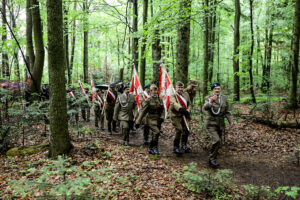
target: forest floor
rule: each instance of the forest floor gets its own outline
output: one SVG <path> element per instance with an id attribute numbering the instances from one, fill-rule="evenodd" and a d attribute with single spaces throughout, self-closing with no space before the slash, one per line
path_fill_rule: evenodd
<path id="1" fill-rule="evenodd" d="M 157 157 L 149 156 L 147 147 L 143 145 L 143 127 L 130 135 L 130 147 L 123 146 L 123 138 L 120 132 L 110 136 L 105 132 L 100 132 L 85 136 L 71 135 L 74 147 L 69 155 L 72 160 L 72 165 L 78 165 L 88 160 L 99 160 L 93 168 L 80 168 L 86 171 L 111 167 L 115 169 L 112 176 L 107 181 L 100 184 L 104 190 L 102 198 L 96 192 L 91 195 L 100 199 L 107 198 L 124 199 L 215 199 L 207 194 L 199 194 L 189 191 L 177 178 L 175 172 L 182 172 L 184 167 L 194 162 L 199 170 L 209 168 L 208 163 L 209 144 L 207 134 L 202 130 L 201 119 L 191 121 L 192 133 L 189 137 L 189 145 L 193 152 L 179 156 L 172 154 L 174 134 L 174 129 L 169 120 L 165 120 L 159 142 L 160 155 Z M 239 120 L 233 129 L 226 129 L 226 138 L 219 152 L 218 160 L 220 164 L 220 169 L 231 169 L 237 185 L 252 184 L 270 186 L 273 190 L 280 186 L 300 186 L 300 168 L 297 164 L 294 152 L 295 148 L 300 146 L 300 130 L 294 129 L 277 129 L 245 120 Z M 31 167 L 41 168 L 47 164 L 39 161 L 47 158 L 47 151 L 30 156 L 9 158 L 5 156 L 0 156 L 0 196 L 4 199 L 11 199 L 13 193 L 12 186 L 9 181 L 15 179 L 31 179 L 38 174 L 25 175 L 21 172 Z M 87 145 L 96 142 L 100 143 L 102 151 L 94 153 L 87 151 Z M 47 142 L 48 138 L 32 137 L 28 143 L 35 144 Z M 81 122 L 87 126 L 93 128 L 94 120 L 90 122 Z M 119 177 L 124 177 L 130 181 L 124 183 L 120 183 Z M 244 191 L 235 189 L 234 193 L 244 196 Z M 26 197 L 30 200 L 32 196 L 40 196 L 39 192 Z"/>

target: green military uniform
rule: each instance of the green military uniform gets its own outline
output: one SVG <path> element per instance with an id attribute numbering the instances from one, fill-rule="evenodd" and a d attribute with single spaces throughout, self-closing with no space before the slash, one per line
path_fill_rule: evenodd
<path id="1" fill-rule="evenodd" d="M 220 147 L 220 143 L 222 132 L 224 131 L 225 127 L 224 118 L 226 117 L 229 122 L 229 123 L 233 123 L 233 119 L 229 106 L 226 96 L 222 95 L 219 95 L 217 100 L 211 103 L 209 101 L 210 97 L 214 95 L 210 95 L 205 97 L 205 102 L 203 107 L 203 111 L 206 115 L 205 116 L 205 124 L 204 124 L 206 131 L 210 134 L 212 146 L 209 158 L 210 161 L 216 161 L 217 157 L 218 150 Z"/>
<path id="2" fill-rule="evenodd" d="M 145 125 L 146 123 L 152 133 L 152 140 L 150 144 L 149 151 L 149 153 L 156 154 L 158 154 L 158 141 L 160 133 L 161 124 L 164 120 L 164 108 L 162 100 L 157 96 L 151 96 L 151 97 L 144 100 L 143 105 L 140 111 L 139 116 L 136 122 L 136 124 L 140 124 L 143 118 L 145 119 Z"/>
<path id="3" fill-rule="evenodd" d="M 113 127 L 113 131 L 117 132 L 116 131 L 116 121 L 113 121 L 114 110 L 116 102 L 118 95 L 117 91 L 113 90 L 110 87 L 110 92 L 112 92 L 115 98 L 116 99 L 111 98 L 110 95 L 107 95 L 105 109 L 105 113 L 107 121 L 108 131 L 110 135 L 111 133 L 111 124 Z"/>
<path id="4" fill-rule="evenodd" d="M 73 111 L 70 117 L 70 115 L 68 115 L 68 118 L 70 118 L 74 116 L 75 118 L 76 125 L 78 123 L 79 119 L 79 106 L 77 101 L 76 96 L 74 92 L 74 89 L 73 91 L 73 96 L 74 94 L 73 98 L 71 95 L 70 97 L 70 93 L 68 94 L 67 95 L 68 110 L 70 111 L 71 110 Z"/>
<path id="5" fill-rule="evenodd" d="M 187 109 L 184 109 L 183 106 L 177 99 L 175 94 L 171 95 L 170 98 L 170 106 L 169 110 L 171 111 L 170 117 L 171 115 L 171 120 L 176 132 L 174 142 L 174 153 L 181 153 L 181 152 L 177 150 L 179 149 L 180 141 L 181 139 L 181 145 L 182 149 L 186 152 L 188 152 L 191 150 L 185 145 L 187 145 L 188 137 L 189 132 L 187 128 L 183 118 L 184 114 L 183 112 L 180 111 L 184 110 L 186 114 L 189 113 L 191 109 L 191 103 L 188 92 L 183 92 L 182 94 L 178 94 L 181 95 L 186 101 L 187 105 Z M 180 82 L 175 85 L 181 84 L 184 85 Z M 188 114 L 185 118 L 189 118 Z"/>
<path id="6" fill-rule="evenodd" d="M 103 105 L 96 99 L 98 98 L 94 98 L 95 100 L 94 99 L 94 104 L 95 120 L 95 126 L 98 130 L 99 126 L 99 120 L 100 122 L 102 131 L 103 129 L 104 131 L 104 115 L 102 113 Z M 103 99 L 102 95 L 99 95 L 97 94 L 101 100 L 103 104 L 103 102 L 104 102 Z"/>
<path id="7" fill-rule="evenodd" d="M 122 134 L 124 134 L 124 139 L 125 145 L 129 145 L 129 137 L 130 127 L 134 126 L 133 125 L 134 115 L 135 110 L 137 106 L 136 100 L 132 94 L 128 94 L 124 93 L 118 97 L 115 105 L 113 117 L 114 121 L 119 120 L 120 122 L 120 126 L 122 130 Z"/>
<path id="8" fill-rule="evenodd" d="M 146 117 L 147 119 L 146 115 L 142 120 L 142 122 L 144 125 L 144 144 L 149 144 L 148 137 L 149 139 L 149 125 L 147 124 Z M 146 104 L 145 100 L 149 98 L 150 98 L 150 94 L 149 94 L 145 91 L 139 94 L 139 98 L 141 105 L 141 110 Z"/>
<path id="9" fill-rule="evenodd" d="M 190 100 L 193 106 L 194 102 L 194 97 L 196 96 L 196 92 L 195 87 L 199 86 L 198 85 L 198 81 L 194 79 L 190 79 L 189 81 L 189 85 L 193 86 L 191 87 L 193 88 L 186 88 L 185 87 L 184 92 L 187 92 L 189 94 Z"/>

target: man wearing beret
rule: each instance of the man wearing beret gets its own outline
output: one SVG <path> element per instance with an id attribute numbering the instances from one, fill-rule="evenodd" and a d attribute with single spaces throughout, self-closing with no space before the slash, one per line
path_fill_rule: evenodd
<path id="1" fill-rule="evenodd" d="M 152 84 L 150 87 L 151 96 L 145 99 L 142 106 L 138 117 L 136 123 L 136 127 L 138 128 L 143 118 L 144 118 L 146 122 L 145 123 L 151 131 L 152 135 L 152 139 L 149 148 L 149 153 L 155 155 L 159 154 L 158 147 L 158 142 L 160 133 L 161 125 L 164 120 L 164 115 L 165 117 L 164 110 L 164 106 L 162 100 L 159 98 L 158 93 L 158 89 L 156 85 Z"/>
<path id="2" fill-rule="evenodd" d="M 141 105 L 141 110 L 144 107 L 146 102 L 144 101 L 150 98 L 150 84 L 146 84 L 144 87 L 144 91 L 143 92 L 139 94 L 139 97 Z M 144 141 L 143 139 L 144 145 L 146 145 L 150 144 L 148 137 L 149 139 L 149 127 L 147 123 L 146 122 L 146 115 L 142 120 L 142 121 L 144 125 Z"/>
<path id="3" fill-rule="evenodd" d="M 130 128 L 133 126 L 134 114 L 137 104 L 135 98 L 131 93 L 130 95 L 129 85 L 125 85 L 123 94 L 120 95 L 117 99 L 115 106 L 113 118 L 115 122 L 116 121 L 119 120 L 121 129 L 124 136 L 124 145 L 127 146 L 129 145 L 129 136 Z"/>
<path id="4" fill-rule="evenodd" d="M 222 95 L 221 92 L 221 88 L 220 84 L 217 82 L 211 85 L 212 94 L 205 97 L 205 102 L 203 107 L 203 111 L 205 114 L 205 124 L 204 124 L 206 131 L 210 134 L 212 147 L 209 156 L 209 165 L 214 168 L 219 166 L 219 165 L 216 160 L 217 158 L 218 151 L 220 147 L 221 136 L 225 128 L 225 124 L 224 122 L 225 116 L 230 124 L 231 129 L 234 125 L 233 121 L 233 117 L 231 113 L 230 109 L 226 96 Z"/>
<path id="5" fill-rule="evenodd" d="M 170 96 L 170 107 L 171 115 L 170 113 L 172 123 L 175 128 L 176 133 L 175 135 L 173 152 L 176 154 L 181 154 L 182 150 L 187 153 L 191 150 L 187 145 L 188 137 L 189 132 L 183 118 L 184 115 L 187 120 L 191 119 L 190 118 L 191 102 L 189 96 L 187 92 L 183 92 L 184 88 L 184 84 L 182 82 L 178 81 L 176 83 L 176 93 Z M 181 149 L 179 149 L 180 142 L 181 140 Z"/>
<path id="6" fill-rule="evenodd" d="M 105 108 L 105 113 L 107 121 L 108 133 L 110 136 L 112 133 L 111 125 L 112 127 L 113 125 L 113 131 L 116 132 L 116 121 L 113 120 L 113 117 L 115 105 L 118 95 L 117 91 L 115 90 L 116 86 L 116 84 L 115 83 L 111 83 L 109 86 L 109 88 L 107 91 L 107 98 L 104 100 L 106 101 Z"/>
<path id="7" fill-rule="evenodd" d="M 191 79 L 190 78 L 188 87 L 184 89 L 184 92 L 187 92 L 189 95 L 192 105 L 193 105 L 194 101 L 194 97 L 196 96 L 196 91 L 195 89 L 198 85 L 198 81 L 195 79 Z"/>

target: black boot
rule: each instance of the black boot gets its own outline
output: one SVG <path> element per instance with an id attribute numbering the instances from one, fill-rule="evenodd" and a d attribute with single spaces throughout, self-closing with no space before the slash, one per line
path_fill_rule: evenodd
<path id="1" fill-rule="evenodd" d="M 187 142 L 188 136 L 186 135 L 182 135 L 182 144 L 181 149 L 186 153 L 190 153 L 191 151 L 191 149 L 187 146 Z"/>
<path id="2" fill-rule="evenodd" d="M 153 150 L 154 146 L 154 142 L 152 141 L 151 140 L 149 147 L 149 152 L 148 150 L 149 154 L 154 154 L 154 148 Z"/>
<path id="3" fill-rule="evenodd" d="M 154 146 L 153 149 L 153 154 L 155 155 L 159 155 L 158 147 L 156 146 Z"/>
<path id="4" fill-rule="evenodd" d="M 111 135 L 112 135 L 111 128 L 111 122 L 108 121 L 108 126 L 107 124 L 108 128 L 108 134 Z"/>
<path id="5" fill-rule="evenodd" d="M 212 168 L 216 168 L 219 167 L 219 163 L 217 161 L 213 160 L 209 160 L 209 164 Z"/>
<path id="6" fill-rule="evenodd" d="M 179 141 L 179 139 L 175 139 L 174 142 L 174 144 L 173 153 L 178 154 L 182 154 L 182 153 L 179 148 L 180 139 Z"/>

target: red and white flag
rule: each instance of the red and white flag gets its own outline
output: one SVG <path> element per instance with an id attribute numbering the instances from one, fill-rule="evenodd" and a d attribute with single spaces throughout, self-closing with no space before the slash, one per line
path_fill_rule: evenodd
<path id="1" fill-rule="evenodd" d="M 130 89 L 130 93 L 133 94 L 136 100 L 138 106 L 138 110 L 139 110 L 141 105 L 140 101 L 139 96 L 140 93 L 144 93 L 143 92 L 139 79 L 137 72 L 134 66 L 133 73 L 131 83 Z"/>
<path id="2" fill-rule="evenodd" d="M 146 99 L 150 98 L 150 96 L 145 90 L 144 92 L 144 99 Z"/>
<path id="3" fill-rule="evenodd" d="M 75 97 L 72 91 L 71 91 L 67 94 L 69 94 L 69 96 L 75 99 Z"/>
<path id="4" fill-rule="evenodd" d="M 96 98 L 97 93 L 96 95 L 96 90 L 93 78 L 91 71 L 88 72 L 90 77 L 91 83 L 92 98 L 93 101 L 94 95 Z"/>
<path id="5" fill-rule="evenodd" d="M 158 92 L 159 96 L 163 101 L 164 106 L 165 110 L 165 118 L 166 118 L 170 105 L 170 97 L 175 91 L 168 74 L 166 70 L 164 65 L 162 63 L 160 66 L 160 73 L 159 84 L 159 88 Z"/>
<path id="6" fill-rule="evenodd" d="M 80 86 L 80 92 L 84 95 L 86 95 L 85 91 L 83 87 L 83 85 L 79 79 L 78 82 Z"/>

